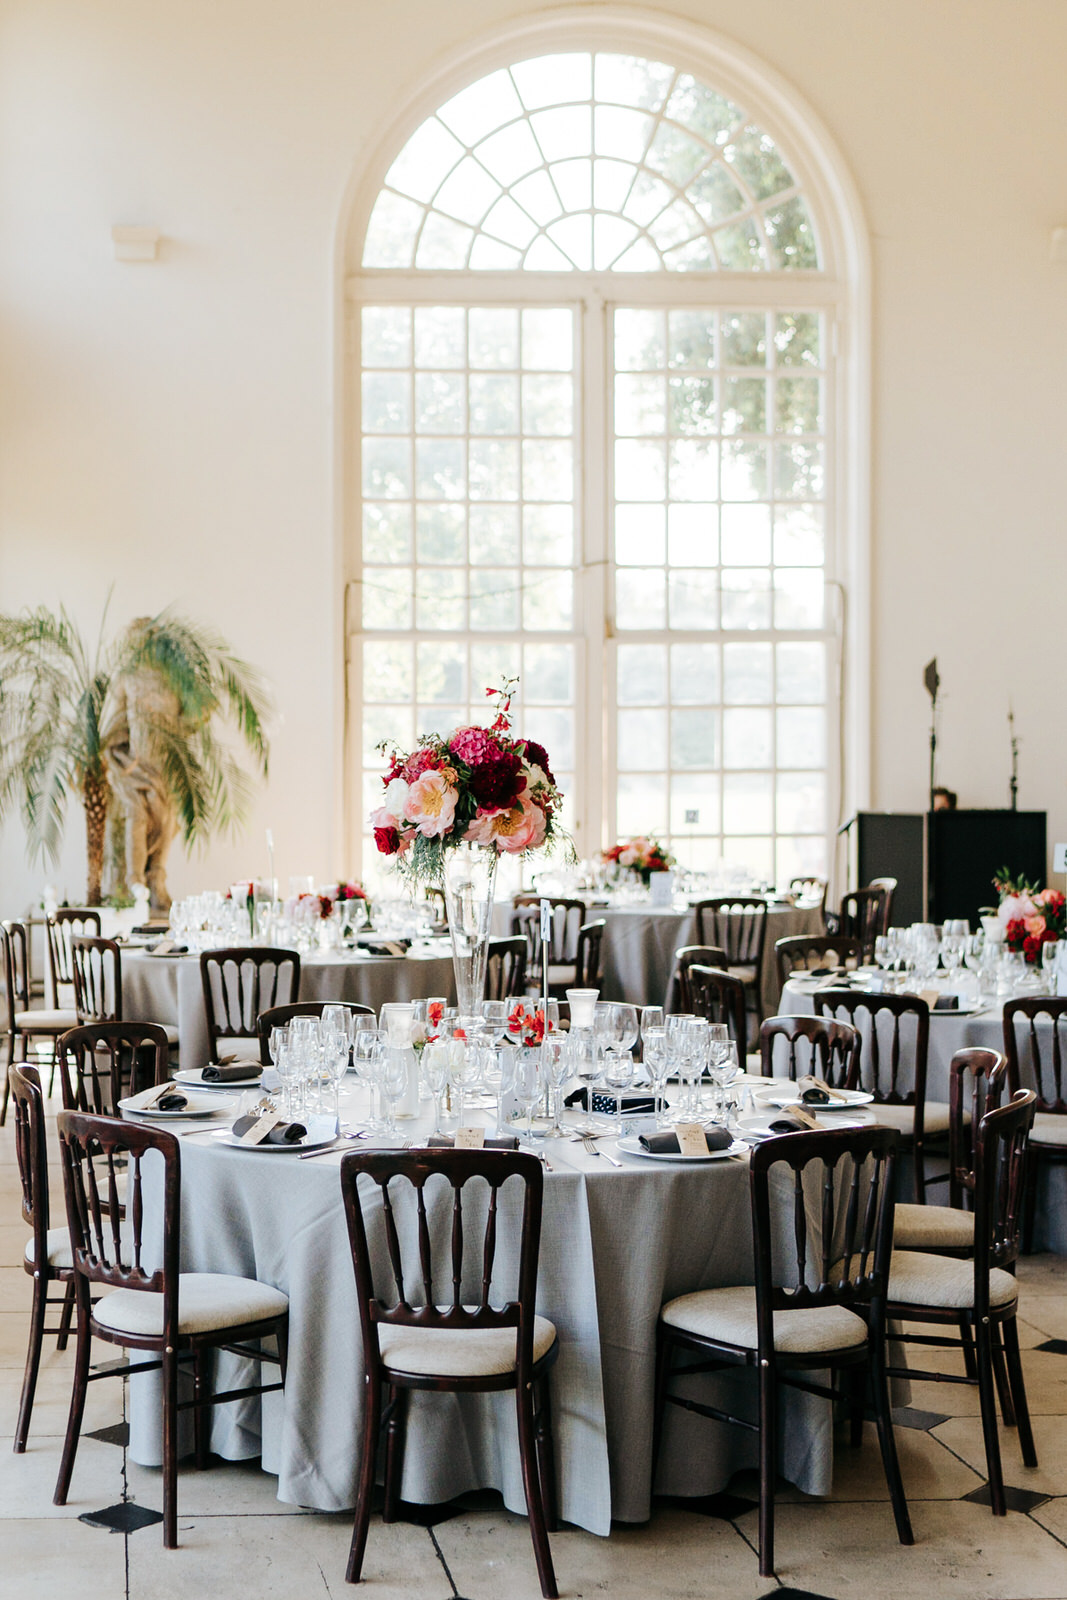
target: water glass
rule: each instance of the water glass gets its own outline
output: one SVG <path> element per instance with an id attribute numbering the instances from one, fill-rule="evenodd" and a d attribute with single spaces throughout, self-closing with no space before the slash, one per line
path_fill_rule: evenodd
<path id="1" fill-rule="evenodd" d="M 384 1047 L 380 1054 L 380 1085 L 386 1105 L 386 1133 L 392 1136 L 397 1135 L 396 1108 L 406 1091 L 408 1082 L 408 1048 L 396 1047 L 390 1044 Z"/>
<path id="2" fill-rule="evenodd" d="M 421 1061 L 423 1076 L 432 1096 L 434 1109 L 433 1134 L 438 1136 L 441 1132 L 441 1106 L 442 1096 L 449 1082 L 450 1072 L 450 1045 L 446 1042 L 433 1042 L 426 1044 L 422 1052 Z"/>
<path id="3" fill-rule="evenodd" d="M 1041 963 L 1043 977 L 1048 994 L 1056 995 L 1057 983 L 1057 967 L 1060 949 L 1060 940 L 1051 940 L 1043 943 L 1041 949 Z"/>
<path id="4" fill-rule="evenodd" d="M 545 1078 L 551 1093 L 553 1121 L 545 1137 L 558 1139 L 566 1136 L 561 1124 L 561 1119 L 565 1086 L 570 1077 L 571 1069 L 565 1036 L 557 1032 L 547 1036 L 542 1046 L 543 1069 Z"/>
<path id="5" fill-rule="evenodd" d="M 458 1126 L 465 1126 L 466 1101 L 467 1091 L 477 1078 L 480 1068 L 480 1063 L 475 1049 L 459 1038 L 454 1038 L 448 1043 L 451 1084 L 457 1089 L 458 1103 Z"/>
<path id="6" fill-rule="evenodd" d="M 632 1086 L 634 1074 L 634 1065 L 632 1053 L 629 1049 L 614 1047 L 607 1050 L 604 1057 L 604 1083 L 612 1092 L 615 1102 L 615 1116 L 614 1121 L 616 1137 L 622 1137 L 622 1102 L 624 1092 Z"/>
<path id="7" fill-rule="evenodd" d="M 514 1094 L 520 1110 L 526 1117 L 525 1137 L 531 1142 L 533 1138 L 533 1113 L 544 1092 L 545 1083 L 541 1049 L 524 1048 L 515 1051 L 516 1059 Z"/>

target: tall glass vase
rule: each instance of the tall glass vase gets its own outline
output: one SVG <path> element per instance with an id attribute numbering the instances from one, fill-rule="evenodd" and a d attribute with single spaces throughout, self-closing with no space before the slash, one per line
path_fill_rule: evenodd
<path id="1" fill-rule="evenodd" d="M 498 854 L 495 848 L 476 845 L 462 844 L 444 852 L 444 886 L 452 947 L 458 1011 L 461 1016 L 480 1015 L 484 991 L 488 947 L 491 931 Z"/>

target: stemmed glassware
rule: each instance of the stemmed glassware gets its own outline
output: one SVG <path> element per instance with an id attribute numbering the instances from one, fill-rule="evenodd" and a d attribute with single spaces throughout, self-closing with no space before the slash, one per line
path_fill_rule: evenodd
<path id="1" fill-rule="evenodd" d="M 1057 984 L 1057 969 L 1060 947 L 1060 940 L 1050 940 L 1043 943 L 1041 949 L 1041 960 L 1042 972 L 1047 992 L 1052 995 L 1056 994 Z"/>
<path id="2" fill-rule="evenodd" d="M 553 1119 L 545 1137 L 557 1139 L 566 1136 L 561 1124 L 564 1088 L 571 1075 L 571 1063 L 564 1036 L 558 1032 L 547 1034 L 542 1046 L 543 1068 L 547 1084 L 551 1091 Z"/>
<path id="3" fill-rule="evenodd" d="M 457 1101 L 458 1126 L 465 1127 L 466 1100 L 468 1088 L 472 1086 L 478 1075 L 481 1065 L 475 1048 L 471 1047 L 462 1039 L 453 1038 L 448 1045 L 451 1081 L 457 1092 Z"/>
<path id="4" fill-rule="evenodd" d="M 631 1050 L 619 1047 L 607 1049 L 604 1058 L 604 1083 L 611 1090 L 615 1103 L 615 1115 L 614 1120 L 616 1137 L 621 1137 L 622 1127 L 623 1093 L 633 1084 L 634 1064 Z"/>
<path id="5" fill-rule="evenodd" d="M 446 1042 L 438 1041 L 425 1044 L 422 1054 L 422 1067 L 424 1078 L 432 1096 L 434 1109 L 433 1136 L 441 1135 L 441 1104 L 443 1093 L 449 1082 L 450 1064 L 450 1045 Z"/>
<path id="6" fill-rule="evenodd" d="M 392 1137 L 397 1135 L 396 1109 L 407 1088 L 408 1080 L 408 1069 L 407 1052 L 403 1049 L 387 1044 L 379 1053 L 379 1083 L 386 1105 L 386 1121 L 385 1132 Z"/>
<path id="7" fill-rule="evenodd" d="M 656 1126 L 662 1126 L 666 1118 L 666 1112 L 664 1092 L 669 1072 L 669 1064 L 666 1027 L 647 1027 L 642 1023 L 643 1063 L 656 1097 Z"/>
<path id="8" fill-rule="evenodd" d="M 514 1095 L 521 1111 L 525 1113 L 526 1121 L 525 1138 L 531 1142 L 533 1138 L 532 1115 L 543 1093 L 545 1083 L 541 1049 L 520 1049 L 515 1052 L 516 1060 Z"/>

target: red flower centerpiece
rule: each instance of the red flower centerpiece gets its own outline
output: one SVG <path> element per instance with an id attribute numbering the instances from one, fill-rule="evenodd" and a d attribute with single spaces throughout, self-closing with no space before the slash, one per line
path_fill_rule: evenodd
<path id="1" fill-rule="evenodd" d="M 1023 953 L 1028 964 L 1040 964 L 1042 945 L 1063 939 L 1067 930 L 1067 902 L 1063 893 L 1057 890 L 1039 888 L 1022 876 L 1013 877 L 1005 867 L 993 881 L 1000 898 L 998 918 L 1004 929 L 1004 940 L 1009 950 Z"/>
<path id="2" fill-rule="evenodd" d="M 602 852 L 601 859 L 616 866 L 617 870 L 629 870 L 635 873 L 647 887 L 653 874 L 673 870 L 677 860 L 652 836 L 636 836 L 616 844 Z"/>

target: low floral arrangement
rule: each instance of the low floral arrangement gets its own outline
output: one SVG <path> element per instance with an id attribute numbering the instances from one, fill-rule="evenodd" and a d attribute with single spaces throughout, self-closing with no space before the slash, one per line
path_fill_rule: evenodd
<path id="1" fill-rule="evenodd" d="M 546 1030 L 545 1010 L 535 1008 L 527 1009 L 520 1001 L 510 1013 L 508 1019 L 508 1031 L 514 1042 L 527 1046 L 538 1046 L 543 1043 Z M 553 1025 L 549 1020 L 548 1031 L 553 1031 Z"/>
<path id="2" fill-rule="evenodd" d="M 562 798 L 552 774 L 547 753 L 538 743 L 513 736 L 509 706 L 518 680 L 505 680 L 500 689 L 486 689 L 487 696 L 497 702 L 497 715 L 490 726 L 465 726 L 444 735 L 424 735 L 413 752 L 405 753 L 386 742 L 378 747 L 389 759 L 382 805 L 373 811 L 370 819 L 376 845 L 381 854 L 397 857 L 400 868 L 412 881 L 437 882 L 442 876 L 442 852 L 465 843 L 491 847 L 502 853 L 516 854 L 554 844 L 565 838 L 558 815 Z"/>
<path id="3" fill-rule="evenodd" d="M 286 920 L 295 926 L 310 925 L 325 915 L 329 915 L 329 911 L 323 912 L 320 895 L 304 892 L 298 895 L 289 897 L 284 903 L 284 913 Z"/>
<path id="4" fill-rule="evenodd" d="M 602 852 L 601 859 L 622 869 L 633 870 L 647 887 L 652 874 L 672 870 L 676 864 L 676 858 L 653 837 L 645 836 L 636 836 L 616 844 Z"/>
<path id="5" fill-rule="evenodd" d="M 426 1021 L 417 1021 L 413 1024 L 411 1039 L 413 1048 L 420 1057 L 425 1045 L 439 1042 L 441 1038 L 441 1029 L 443 1021 L 444 1003 L 439 1000 L 429 1003 Z M 463 1030 L 454 1030 L 453 1036 L 459 1035 L 465 1037 Z"/>
<path id="6" fill-rule="evenodd" d="M 1040 962 L 1042 945 L 1062 939 L 1067 935 L 1067 900 L 1059 890 L 1040 889 L 1023 877 L 1013 878 L 1006 867 L 994 878 L 994 886 L 1000 897 L 997 916 L 1004 928 L 1005 942 L 1009 950 L 1023 952 L 1027 962 L 1032 964 Z"/>
<path id="7" fill-rule="evenodd" d="M 369 908 L 369 897 L 361 885 L 342 881 L 336 884 L 323 887 L 319 892 L 318 896 L 321 918 L 328 918 L 338 906 L 346 902 L 357 900 L 365 902 Z"/>

